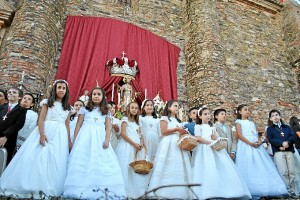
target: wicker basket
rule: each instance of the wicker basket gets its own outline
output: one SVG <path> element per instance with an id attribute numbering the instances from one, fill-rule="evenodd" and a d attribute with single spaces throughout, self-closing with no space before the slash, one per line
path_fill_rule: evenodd
<path id="1" fill-rule="evenodd" d="M 180 137 L 177 143 L 177 145 L 178 145 L 180 149 L 187 151 L 192 151 L 198 144 L 197 139 L 193 136 L 191 134 L 187 133 L 188 134 L 184 134 L 180 135 Z"/>
<path id="2" fill-rule="evenodd" d="M 219 137 L 219 138 L 210 144 L 210 146 L 213 150 L 218 151 L 222 149 L 223 149 L 227 148 L 228 140 L 229 139 L 225 138 Z"/>
<path id="3" fill-rule="evenodd" d="M 150 162 L 146 160 L 146 158 L 147 150 L 145 146 L 143 148 L 145 152 L 145 160 L 137 160 L 137 155 L 138 151 L 136 151 L 135 156 L 134 162 L 132 162 L 128 165 L 133 168 L 134 172 L 140 174 L 148 174 L 151 170 L 153 168 L 153 164 Z"/>

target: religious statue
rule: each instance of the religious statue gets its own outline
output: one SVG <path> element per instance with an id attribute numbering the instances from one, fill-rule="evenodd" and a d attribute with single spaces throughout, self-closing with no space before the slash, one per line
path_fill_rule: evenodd
<path id="1" fill-rule="evenodd" d="M 133 96 L 134 92 L 134 91 L 131 85 L 130 84 L 130 79 L 127 79 L 125 76 L 123 79 L 124 84 L 120 87 L 121 104 L 120 102 L 121 110 L 122 112 L 126 111 L 126 108 L 129 103 L 135 99 L 135 96 Z"/>
<path id="2" fill-rule="evenodd" d="M 129 60 L 127 56 L 126 58 L 126 54 L 123 50 L 122 54 L 122 58 L 115 57 L 114 59 L 107 61 L 106 66 L 108 67 L 111 76 L 116 76 L 123 77 L 123 82 L 125 83 L 121 86 L 117 84 L 118 104 L 117 104 L 119 112 L 123 113 L 126 111 L 126 107 L 137 98 L 137 96 L 141 94 L 141 92 L 135 92 L 131 84 L 130 83 L 131 80 L 134 80 L 136 75 L 139 71 L 138 67 L 138 63 L 134 60 Z M 112 101 L 113 99 L 113 94 L 114 90 L 112 90 Z M 114 85 L 113 83 L 113 87 L 114 89 Z"/>
<path id="3" fill-rule="evenodd" d="M 88 102 L 89 98 L 88 93 L 90 92 L 87 90 L 85 90 L 83 95 L 81 96 L 80 96 L 79 100 L 83 101 L 85 105 L 86 106 Z"/>

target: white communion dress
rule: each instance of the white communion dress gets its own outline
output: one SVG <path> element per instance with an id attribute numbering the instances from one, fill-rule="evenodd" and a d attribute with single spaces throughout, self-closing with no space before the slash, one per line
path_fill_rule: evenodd
<path id="1" fill-rule="evenodd" d="M 251 198 L 250 193 L 246 185 L 239 175 L 236 169 L 235 165 L 225 149 L 222 149 L 218 151 L 213 150 L 208 144 L 199 144 L 193 151 L 192 163 L 193 179 L 193 183 L 198 183 L 202 185 L 199 187 L 193 187 L 196 194 L 199 199 L 218 198 L 242 198 L 247 199 Z M 213 142 L 211 138 L 212 133 L 214 128 L 207 124 L 200 125 L 195 125 L 195 136 L 199 136 L 204 139 Z"/>
<path id="2" fill-rule="evenodd" d="M 277 169 L 271 158 L 268 153 L 264 148 L 262 144 L 259 148 L 255 148 L 247 144 L 240 140 L 238 140 L 237 147 L 236 163 L 237 169 L 240 174 L 246 183 L 250 191 L 251 195 L 260 196 L 275 196 L 280 195 L 287 194 L 287 190 L 285 185 L 279 174 Z M 254 122 L 247 120 L 241 120 L 237 119 L 235 123 L 240 124 L 243 137 L 244 137 L 251 142 L 258 142 L 258 134 Z"/>
<path id="3" fill-rule="evenodd" d="M 168 186 L 176 184 L 183 184 L 183 185 L 192 183 L 192 176 L 190 155 L 190 151 L 184 151 L 179 148 L 177 144 L 179 137 L 179 133 L 175 132 L 175 133 L 168 135 L 162 137 L 157 150 L 154 163 L 154 168 L 152 176 L 150 182 L 148 191 L 161 186 Z M 149 196 L 153 197 L 157 196 L 161 198 L 176 199 L 180 198 L 183 199 L 192 199 L 192 195 L 191 191 L 188 187 L 182 186 L 176 187 L 167 187 L 157 190 L 154 195 L 152 192 Z M 176 118 L 163 116 L 160 120 L 167 122 L 167 129 L 170 129 L 178 127 L 182 127 L 182 124 L 178 122 Z"/>
<path id="4" fill-rule="evenodd" d="M 69 198 L 84 199 L 101 199 L 106 197 L 106 191 L 108 192 L 108 196 L 123 199 L 125 198 L 125 190 L 124 183 L 120 167 L 115 153 L 111 145 L 106 149 L 102 148 L 104 143 L 106 134 L 105 129 L 105 121 L 108 116 L 106 115 L 102 115 L 98 108 L 94 108 L 91 112 L 85 108 L 81 108 L 78 114 L 80 115 L 84 115 L 84 120 L 76 139 L 69 157 L 67 179 L 66 177 L 64 188 L 64 196 Z"/>
<path id="5" fill-rule="evenodd" d="M 53 107 L 49 107 L 44 122 L 44 131 L 48 141 L 44 146 L 39 143 L 40 135 L 38 126 L 36 127 L 23 144 L 5 170 L 0 180 L 1 182 L 1 189 L 5 196 L 12 195 L 18 198 L 41 198 L 40 194 L 45 195 L 45 198 L 52 196 L 60 196 L 63 192 L 63 187 L 66 176 L 67 168 L 67 162 L 69 153 L 68 142 L 68 137 L 65 122 L 68 116 L 69 112 L 68 110 L 63 110 L 62 103 L 55 101 Z M 40 104 L 47 104 L 47 100 L 45 98 Z"/>

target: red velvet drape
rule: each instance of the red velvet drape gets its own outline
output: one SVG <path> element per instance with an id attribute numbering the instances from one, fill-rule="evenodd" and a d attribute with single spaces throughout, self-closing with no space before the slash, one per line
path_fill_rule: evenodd
<path id="1" fill-rule="evenodd" d="M 176 72 L 179 54 L 180 49 L 163 39 L 146 30 L 131 24 L 117 20 L 99 17 L 68 16 L 65 30 L 61 56 L 56 79 L 64 79 L 69 82 L 70 94 L 71 98 L 69 102 L 73 103 L 78 97 L 82 95 L 84 89 L 90 90 L 96 86 L 96 79 L 100 85 L 106 92 L 109 100 L 111 100 L 112 83 L 116 84 L 115 85 L 114 101 L 117 102 L 117 91 L 116 86 L 122 78 L 110 76 L 109 71 L 105 65 L 107 61 L 117 57 L 122 58 L 121 52 L 125 51 L 129 60 L 133 59 L 137 61 L 140 72 L 136 75 L 136 79 L 130 83 L 136 91 L 142 94 L 138 97 L 139 101 L 143 100 L 145 88 L 147 89 L 147 98 L 153 98 L 161 89 L 160 96 L 164 101 L 177 98 L 177 81 Z"/>

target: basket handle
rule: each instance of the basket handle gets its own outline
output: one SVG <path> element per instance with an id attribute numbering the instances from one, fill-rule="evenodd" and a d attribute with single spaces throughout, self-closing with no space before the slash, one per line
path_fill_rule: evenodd
<path id="1" fill-rule="evenodd" d="M 145 158 L 146 160 L 147 150 L 147 149 L 145 145 L 143 145 L 143 148 L 145 152 Z M 138 160 L 137 159 L 137 155 L 138 151 L 136 151 L 135 154 L 134 161 Z"/>

